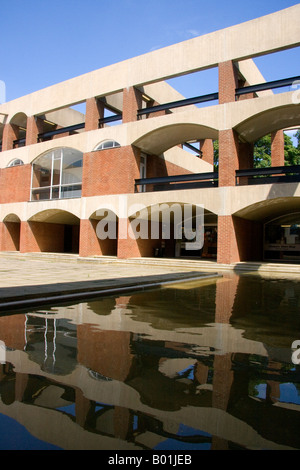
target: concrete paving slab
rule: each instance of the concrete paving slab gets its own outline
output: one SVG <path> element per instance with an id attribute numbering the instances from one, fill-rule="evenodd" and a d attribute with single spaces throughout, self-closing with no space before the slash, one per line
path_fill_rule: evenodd
<path id="1" fill-rule="evenodd" d="M 185 282 L 193 280 L 201 280 L 220 277 L 218 273 L 205 272 L 196 266 L 151 265 L 140 263 L 128 263 L 124 260 L 119 260 L 111 258 L 83 259 L 72 255 L 68 256 L 37 254 L 1 253 L 0 258 L 0 312 L 53 302 L 64 302 L 103 295 L 111 295 L 119 293 L 153 288 L 168 284 Z"/>

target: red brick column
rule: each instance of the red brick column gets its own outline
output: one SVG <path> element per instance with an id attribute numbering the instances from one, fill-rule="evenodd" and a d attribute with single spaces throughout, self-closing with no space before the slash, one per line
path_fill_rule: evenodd
<path id="1" fill-rule="evenodd" d="M 254 145 L 251 143 L 244 143 L 240 142 L 239 145 L 239 168 L 240 170 L 245 169 L 249 169 L 253 168 L 254 160 Z M 240 177 L 238 183 L 239 185 L 248 184 L 248 177 Z"/>
<path id="2" fill-rule="evenodd" d="M 102 239 L 98 238 L 97 231 L 97 225 L 99 221 L 94 219 L 82 219 L 80 222 L 80 236 L 79 255 L 84 257 L 87 256 L 117 256 L 117 238 L 110 238 Z M 116 236 L 117 234 L 117 224 L 116 226 Z"/>
<path id="3" fill-rule="evenodd" d="M 219 64 L 219 104 L 222 104 L 235 101 L 235 89 L 238 88 L 238 71 L 235 65 L 232 61 L 226 61 Z"/>
<path id="4" fill-rule="evenodd" d="M 43 122 L 40 118 L 33 116 L 29 116 L 31 117 L 27 117 L 27 121 L 26 140 L 26 145 L 29 145 L 37 143 L 38 139 L 38 134 L 43 132 Z"/>
<path id="5" fill-rule="evenodd" d="M 200 149 L 202 152 L 202 160 L 213 165 L 214 163 L 214 155 L 213 140 L 211 139 L 204 139 L 200 141 Z"/>
<path id="6" fill-rule="evenodd" d="M 93 97 L 86 100 L 86 109 L 85 126 L 85 130 L 87 131 L 94 130 L 99 128 L 99 119 L 103 118 L 104 116 L 104 103 L 100 101 Z"/>
<path id="7" fill-rule="evenodd" d="M 278 130 L 280 131 L 274 132 L 271 135 L 271 166 L 284 166 L 284 134 L 283 130 Z"/>
<path id="8" fill-rule="evenodd" d="M 9 123 L 8 123 L 4 125 L 2 140 L 2 151 L 10 150 L 13 149 L 13 141 L 18 139 L 19 133 L 19 127 L 16 125 Z"/>
<path id="9" fill-rule="evenodd" d="M 119 219 L 118 242 L 117 250 L 117 254 L 118 258 L 125 259 L 135 257 L 141 257 L 141 255 L 139 247 L 138 240 L 130 237 L 130 223 L 128 219 Z"/>
<path id="10" fill-rule="evenodd" d="M 215 323 L 220 323 L 229 324 L 233 309 L 234 303 L 236 297 L 239 280 L 239 278 L 237 275 L 233 275 L 230 279 L 223 278 L 216 282 L 216 297 L 215 304 L 216 302 L 215 319 Z"/>
<path id="11" fill-rule="evenodd" d="M 228 129 L 219 131 L 219 186 L 235 186 L 235 171 L 239 169 L 239 147 L 238 136 L 236 132 L 232 129 Z"/>
<path id="12" fill-rule="evenodd" d="M 20 223 L 16 222 L 0 222 L 0 251 L 19 251 L 20 231 Z"/>
<path id="13" fill-rule="evenodd" d="M 217 262 L 227 264 L 236 263 L 242 261 L 261 261 L 262 257 L 263 239 L 263 227 L 261 223 L 240 218 L 235 216 L 228 215 L 226 216 L 218 216 L 218 247 Z"/>
<path id="14" fill-rule="evenodd" d="M 218 216 L 218 238 L 217 259 L 218 263 L 229 264 L 234 263 L 240 261 L 237 246 L 234 225 L 232 216 L 228 215 L 224 216 Z"/>
<path id="15" fill-rule="evenodd" d="M 131 122 L 137 120 L 137 113 L 138 109 L 141 109 L 142 105 L 142 93 L 134 87 L 131 87 L 123 90 L 123 123 Z"/>

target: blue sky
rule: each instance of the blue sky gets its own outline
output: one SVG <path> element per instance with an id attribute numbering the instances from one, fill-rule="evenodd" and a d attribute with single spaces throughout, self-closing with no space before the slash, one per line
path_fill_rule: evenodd
<path id="1" fill-rule="evenodd" d="M 4 81 L 6 86 L 6 102 L 10 100 L 93 70 L 182 41 L 280 10 L 299 3 L 295 1 L 281 0 L 266 1 L 254 0 L 250 2 L 210 0 L 47 0 L 0 0 L 1 24 L 1 45 L 0 80 Z M 258 64 L 267 80 L 277 79 L 299 75 L 299 48 L 294 50 L 257 59 Z M 216 75 L 203 75 L 202 83 L 194 81 L 195 90 L 189 83 L 179 91 L 192 96 L 217 91 Z"/>

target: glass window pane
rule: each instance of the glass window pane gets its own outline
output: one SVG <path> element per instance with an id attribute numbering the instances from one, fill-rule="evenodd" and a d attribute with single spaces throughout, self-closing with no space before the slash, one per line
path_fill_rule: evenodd
<path id="1" fill-rule="evenodd" d="M 53 171 L 52 184 L 53 186 L 61 184 L 60 183 L 60 175 L 61 161 L 60 159 L 57 159 L 53 160 Z"/>
<path id="2" fill-rule="evenodd" d="M 32 189 L 32 196 L 31 200 L 37 201 L 40 200 L 49 200 L 50 198 L 50 187 L 46 188 Z"/>
<path id="3" fill-rule="evenodd" d="M 59 199 L 59 188 L 58 186 L 56 187 L 52 187 L 52 199 Z"/>
<path id="4" fill-rule="evenodd" d="M 81 197 L 82 168 L 83 158 L 83 153 L 74 149 L 64 148 L 60 148 L 47 153 L 36 159 L 32 166 L 32 200 L 52 199 L 76 197 Z M 70 185 L 66 187 L 61 186 Z M 58 190 L 61 187 L 61 191 Z"/>
<path id="5" fill-rule="evenodd" d="M 72 149 L 64 149 L 63 156 L 63 160 L 62 177 L 61 184 L 65 184 L 78 183 L 82 181 L 82 157 L 83 159 L 82 153 Z"/>
<path id="6" fill-rule="evenodd" d="M 70 186 L 62 186 L 61 189 L 61 198 L 72 198 L 81 197 L 81 185 L 72 185 Z"/>

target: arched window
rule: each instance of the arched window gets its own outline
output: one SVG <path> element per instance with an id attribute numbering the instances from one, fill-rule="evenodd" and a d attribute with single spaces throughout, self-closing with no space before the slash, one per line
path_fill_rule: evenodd
<path id="1" fill-rule="evenodd" d="M 35 160 L 32 165 L 31 200 L 44 200 L 81 197 L 82 179 L 82 171 L 83 153 L 77 150 L 69 148 L 59 148 L 42 155 Z"/>
<path id="2" fill-rule="evenodd" d="M 22 165 L 25 163 L 21 160 L 19 159 L 15 159 L 11 161 L 7 166 L 8 167 L 12 167 Z"/>
<path id="3" fill-rule="evenodd" d="M 95 151 L 98 150 L 103 150 L 118 147 L 120 147 L 120 144 L 117 142 L 113 140 L 105 140 L 96 146 Z"/>

